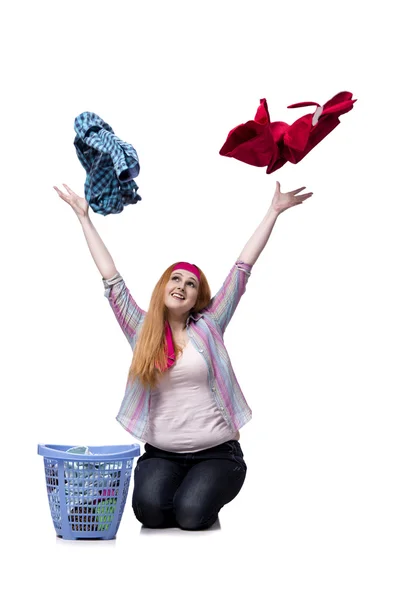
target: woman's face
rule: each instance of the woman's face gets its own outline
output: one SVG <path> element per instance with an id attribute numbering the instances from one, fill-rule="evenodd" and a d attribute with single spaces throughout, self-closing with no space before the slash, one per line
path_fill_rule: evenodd
<path id="1" fill-rule="evenodd" d="M 167 284 L 166 284 L 164 300 L 165 305 L 170 312 L 178 316 L 187 313 L 189 313 L 196 303 L 198 294 L 199 282 L 195 275 L 190 272 L 183 269 L 179 269 L 173 271 Z"/>

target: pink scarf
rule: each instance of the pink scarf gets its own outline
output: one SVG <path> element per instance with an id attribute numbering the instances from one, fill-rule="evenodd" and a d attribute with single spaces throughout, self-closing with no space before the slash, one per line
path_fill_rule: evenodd
<path id="1" fill-rule="evenodd" d="M 165 370 L 171 368 L 174 364 L 176 359 L 174 349 L 173 340 L 171 328 L 168 321 L 166 319 L 165 324 L 165 338 L 166 348 L 167 366 Z"/>
<path id="2" fill-rule="evenodd" d="M 164 371 L 169 369 L 175 364 L 176 356 L 175 356 L 173 340 L 171 328 L 168 320 L 166 320 L 164 329 L 165 337 L 165 349 L 167 360 L 167 365 Z M 183 269 L 188 271 L 195 275 L 200 282 L 200 272 L 197 266 L 193 264 L 185 262 L 179 262 L 174 265 L 174 271 L 178 269 Z"/>

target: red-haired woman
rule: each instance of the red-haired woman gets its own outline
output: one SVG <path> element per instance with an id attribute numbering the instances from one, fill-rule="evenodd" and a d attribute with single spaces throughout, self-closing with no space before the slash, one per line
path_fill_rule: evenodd
<path id="1" fill-rule="evenodd" d="M 221 508 L 236 497 L 244 482 L 247 468 L 239 441 L 239 429 L 251 419 L 251 412 L 237 381 L 223 340 L 224 332 L 244 292 L 251 269 L 265 246 L 279 214 L 309 198 L 311 193 L 300 194 L 304 187 L 282 194 L 278 181 L 271 205 L 266 215 L 242 251 L 217 294 L 212 299 L 206 276 L 196 265 L 186 262 L 175 263 L 167 268 L 155 286 L 147 313 L 138 306 L 130 294 L 109 253 L 89 217 L 87 201 L 64 184 L 65 191 L 54 188 L 60 197 L 72 207 L 80 222 L 92 256 L 103 278 L 105 293 L 117 319 L 133 351 L 133 356 L 124 398 L 116 420 L 137 439 L 145 443 L 145 453 L 138 459 L 134 474 L 133 509 L 138 520 L 146 527 L 159 528 L 173 526 L 188 530 L 207 529 L 216 521 Z"/>

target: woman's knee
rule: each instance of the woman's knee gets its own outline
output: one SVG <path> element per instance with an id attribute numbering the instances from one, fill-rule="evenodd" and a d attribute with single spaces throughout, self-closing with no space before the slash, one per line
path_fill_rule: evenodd
<path id="1" fill-rule="evenodd" d="M 178 525 L 181 529 L 190 530 L 202 530 L 211 527 L 217 519 L 218 515 L 218 511 L 209 508 L 196 502 L 192 502 L 182 499 L 174 503 L 175 518 Z"/>
<path id="2" fill-rule="evenodd" d="M 154 502 L 151 498 L 138 498 L 133 495 L 132 504 L 133 511 L 137 520 L 147 527 L 152 528 L 158 528 L 164 526 L 166 519 L 165 511 L 163 511 L 159 503 Z"/>

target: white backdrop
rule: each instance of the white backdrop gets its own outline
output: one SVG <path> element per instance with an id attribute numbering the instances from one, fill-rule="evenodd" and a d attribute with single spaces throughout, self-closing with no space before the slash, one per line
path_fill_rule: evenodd
<path id="1" fill-rule="evenodd" d="M 2 317 L 3 540 L 12 599 L 28 594 L 46 599 L 114 595 L 141 598 L 267 597 L 273 600 L 399 599 L 399 534 L 398 235 L 399 219 L 397 81 L 398 36 L 392 3 L 322 2 L 128 2 L 39 2 L 22 2 L 2 9 L 3 103 L 2 118 Z M 114 444 L 135 442 L 114 420 L 123 396 L 131 351 L 113 316 L 75 215 L 51 187 L 65 182 L 81 194 L 86 176 L 74 150 L 74 118 L 83 111 L 94 111 L 138 151 L 141 171 L 136 180 L 143 201 L 115 216 L 91 216 L 137 302 L 146 309 L 156 280 L 171 261 L 188 260 L 204 269 L 214 294 L 268 208 L 278 179 L 284 191 L 305 185 L 315 196 L 280 216 L 267 246 L 253 270 L 247 290 L 228 329 L 225 339 L 237 377 L 253 412 L 253 420 L 241 430 L 241 443 L 249 470 L 241 495 L 221 511 L 221 529 L 205 532 L 143 532 L 128 503 L 115 542 L 67 542 L 56 538 L 48 509 L 42 460 L 36 453 L 37 443 Z M 287 105 L 302 101 L 324 102 L 345 89 L 359 99 L 340 125 L 298 165 L 287 164 L 273 175 L 218 154 L 231 128 L 254 117 L 260 98 L 267 97 L 272 120 L 293 121 L 310 109 L 287 110 Z"/>

